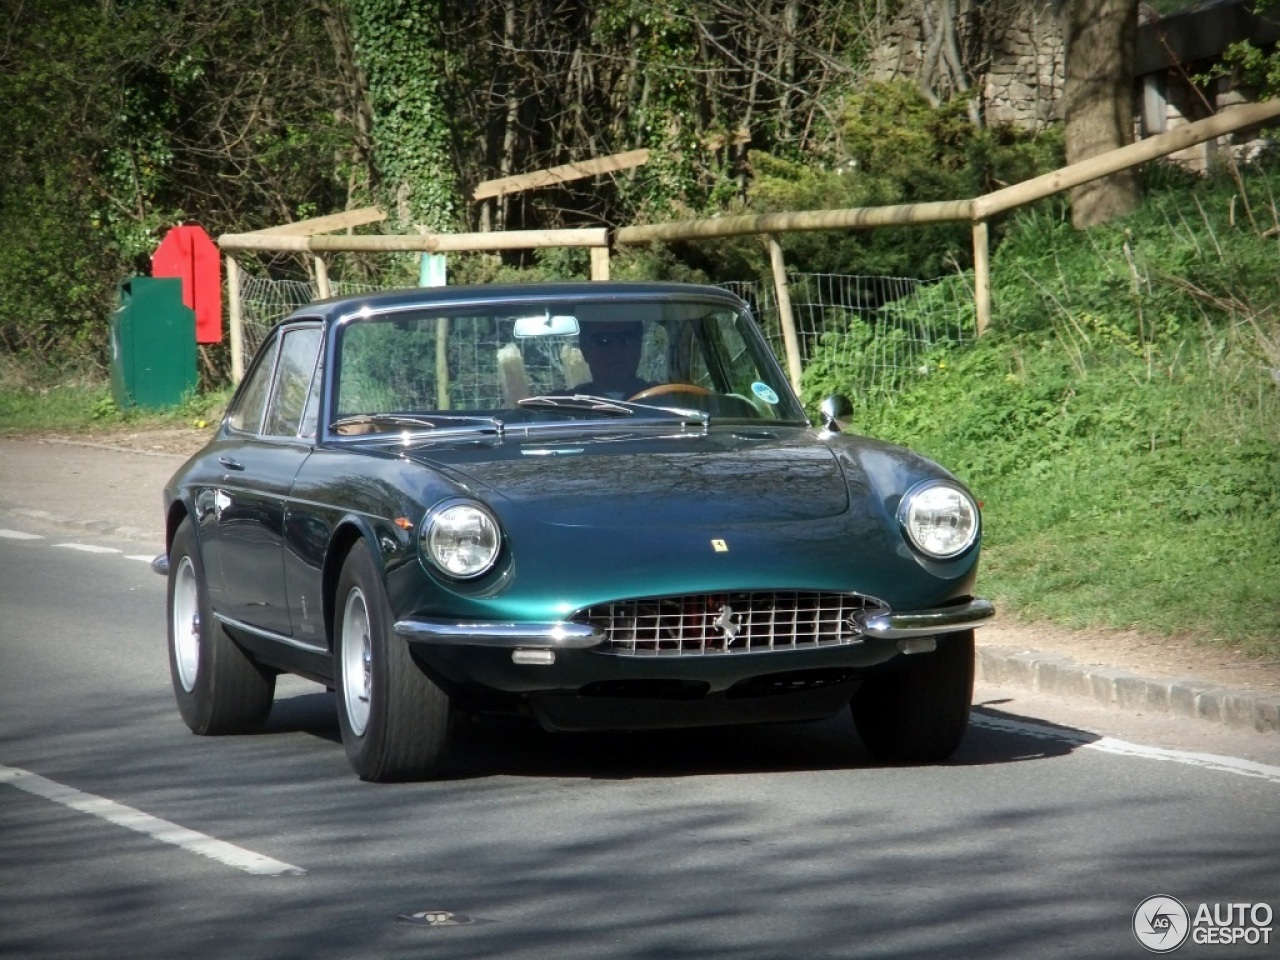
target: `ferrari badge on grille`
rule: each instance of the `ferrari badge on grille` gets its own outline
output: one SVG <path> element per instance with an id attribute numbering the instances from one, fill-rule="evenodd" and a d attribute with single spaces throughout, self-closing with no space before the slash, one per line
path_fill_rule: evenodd
<path id="1" fill-rule="evenodd" d="M 735 613 L 730 605 L 726 603 L 720 607 L 719 616 L 712 625 L 721 630 L 727 646 L 741 633 L 741 616 Z"/>

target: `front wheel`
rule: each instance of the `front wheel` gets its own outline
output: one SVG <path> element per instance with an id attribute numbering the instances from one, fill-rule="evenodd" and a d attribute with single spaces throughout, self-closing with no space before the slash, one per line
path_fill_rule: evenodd
<path id="1" fill-rule="evenodd" d="M 856 728 L 869 752 L 879 761 L 891 763 L 930 763 L 945 760 L 955 752 L 967 729 L 973 689 L 975 649 L 973 630 L 938 636 L 936 650 L 930 653 L 913 655 L 904 669 L 867 679 L 852 698 L 851 709 Z"/>
<path id="2" fill-rule="evenodd" d="M 336 606 L 335 655 L 336 692 L 341 734 L 350 765 L 362 780 L 381 782 L 429 779 L 443 773 L 447 759 L 451 720 L 449 698 L 413 660 L 406 642 L 392 631 L 392 615 L 379 572 L 364 541 L 354 544 L 339 578 Z"/>
<path id="3" fill-rule="evenodd" d="M 185 518 L 177 530 L 169 552 L 168 625 L 170 672 L 179 711 L 185 723 L 197 735 L 215 735 L 250 732 L 261 726 L 272 708 L 276 674 L 259 666 L 229 637 L 211 612 L 206 578 L 192 522 Z"/>

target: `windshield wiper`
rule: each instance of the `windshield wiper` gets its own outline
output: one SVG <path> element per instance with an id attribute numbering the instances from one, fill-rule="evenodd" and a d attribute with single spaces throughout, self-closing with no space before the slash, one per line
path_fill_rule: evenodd
<path id="1" fill-rule="evenodd" d="M 637 409 L 645 409 L 636 405 L 603 397 L 581 394 L 564 396 L 540 395 L 519 400 L 518 405 L 523 408 L 562 413 L 572 415 L 585 412 L 602 414 L 613 417 L 628 417 L 634 415 Z"/>
<path id="2" fill-rule="evenodd" d="M 361 414 L 342 417 L 330 424 L 330 430 L 341 433 L 341 428 L 371 428 L 375 432 L 382 427 L 407 427 L 425 429 L 433 429 L 440 426 L 460 424 L 471 424 L 490 428 L 499 433 L 503 430 L 502 420 L 489 416 L 475 416 L 440 414 L 420 415 L 389 413 Z"/>
<path id="3" fill-rule="evenodd" d="M 568 395 L 539 395 L 517 401 L 521 407 L 571 416 L 582 413 L 597 413 L 609 417 L 629 417 L 639 414 L 651 417 L 657 416 L 663 419 L 679 419 L 705 428 L 710 418 L 707 412 L 694 409 L 649 405 L 585 394 Z"/>

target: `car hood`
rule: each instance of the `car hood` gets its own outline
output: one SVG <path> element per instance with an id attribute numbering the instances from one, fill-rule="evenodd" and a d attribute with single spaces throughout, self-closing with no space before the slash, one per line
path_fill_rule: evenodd
<path id="1" fill-rule="evenodd" d="M 424 507 L 448 496 L 471 496 L 487 502 L 499 517 L 507 547 L 493 575 L 462 584 L 441 578 L 414 605 L 415 615 L 513 622 L 554 620 L 612 598 L 722 592 L 728 590 L 825 590 L 862 593 L 904 610 L 929 608 L 971 590 L 978 551 L 944 563 L 927 562 L 908 547 L 893 516 L 900 493 L 922 478 L 946 475 L 908 451 L 872 440 L 819 433 L 798 427 L 738 428 L 713 426 L 705 432 L 562 432 L 551 436 L 488 436 L 398 446 L 394 457 L 427 467 L 422 476 L 438 479 L 417 492 Z"/>
<path id="2" fill-rule="evenodd" d="M 780 522 L 823 519 L 844 514 L 850 502 L 846 473 L 829 448 L 805 431 L 716 431 L 660 436 L 624 433 L 587 437 L 533 438 L 448 446 L 433 445 L 406 452 L 407 456 L 450 474 L 456 482 L 499 509 L 527 507 L 542 523 L 596 527 L 681 524 Z"/>

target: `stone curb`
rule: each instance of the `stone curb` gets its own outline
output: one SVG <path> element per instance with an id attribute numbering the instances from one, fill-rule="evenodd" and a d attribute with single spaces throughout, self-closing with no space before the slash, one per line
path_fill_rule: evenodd
<path id="1" fill-rule="evenodd" d="M 979 681 L 995 685 L 1015 685 L 1048 695 L 1072 699 L 1085 699 L 1113 709 L 1211 721 L 1231 727 L 1280 734 L 1280 698 L 1226 689 L 1193 679 L 1152 679 L 1113 668 L 1084 665 L 1068 658 L 995 645 L 978 645 L 976 675 Z"/>

